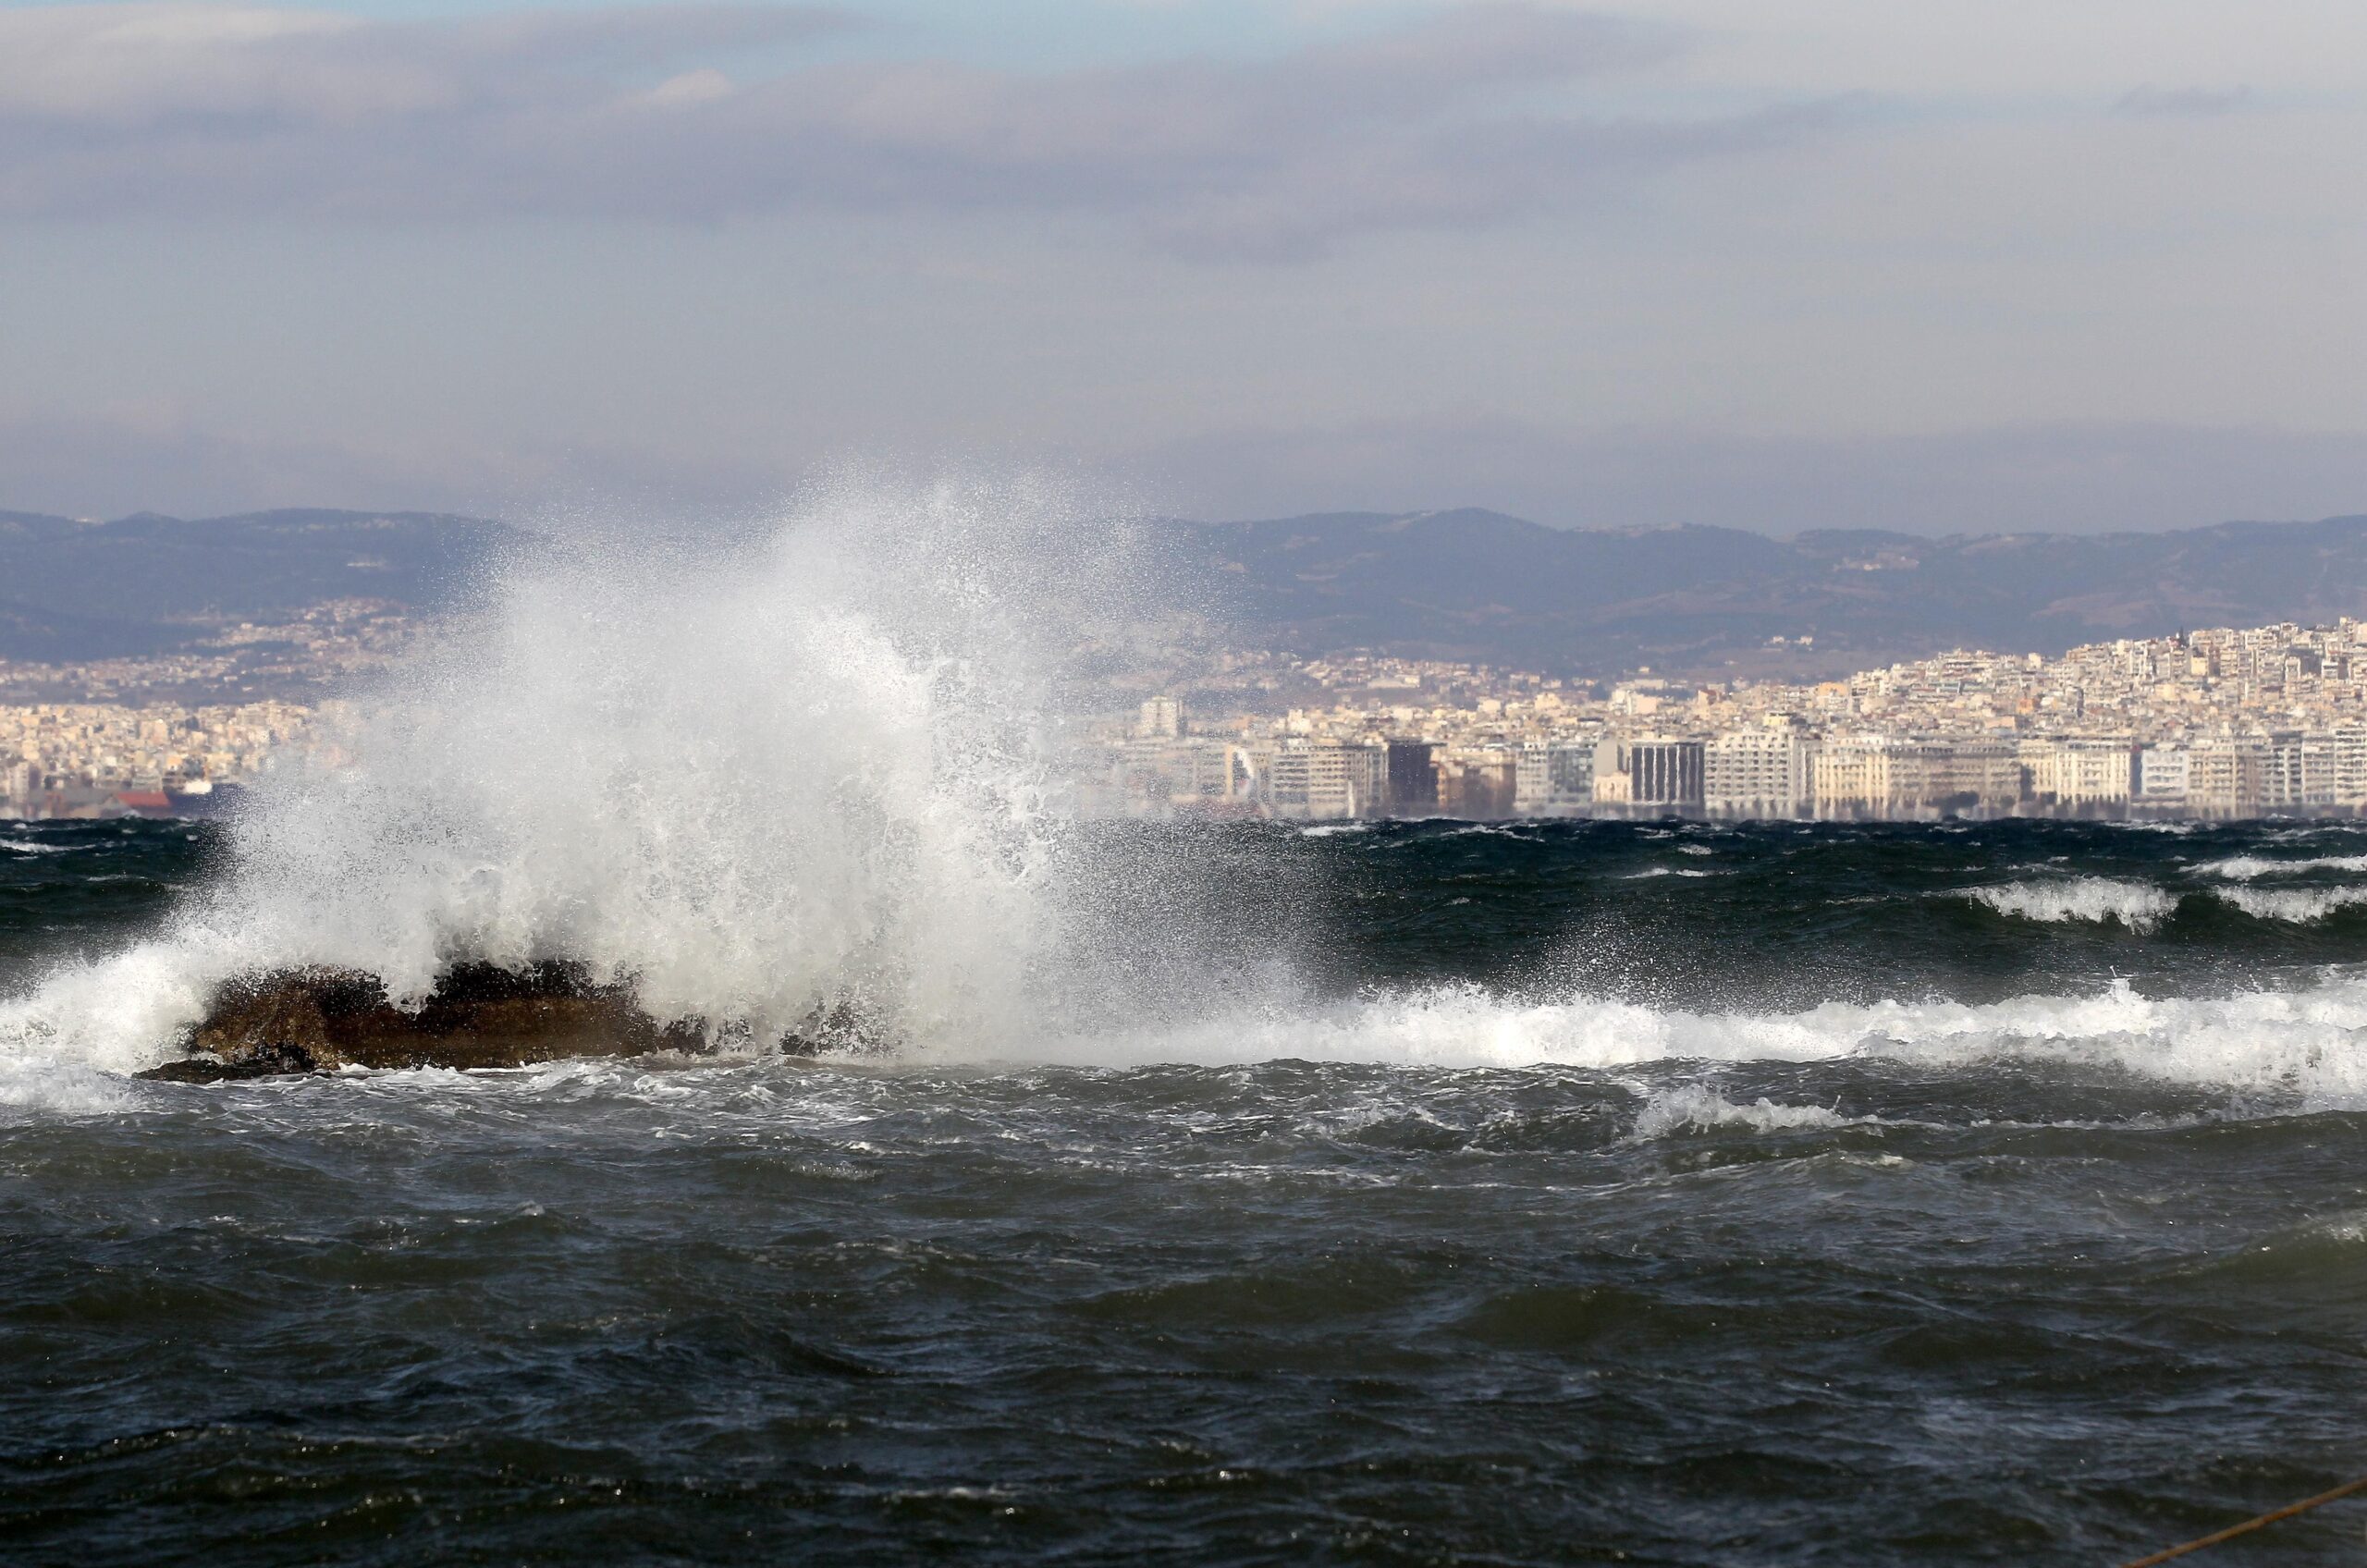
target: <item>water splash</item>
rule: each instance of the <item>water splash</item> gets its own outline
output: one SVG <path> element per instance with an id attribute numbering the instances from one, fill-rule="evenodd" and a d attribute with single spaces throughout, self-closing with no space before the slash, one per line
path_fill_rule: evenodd
<path id="1" fill-rule="evenodd" d="M 621 542 L 564 543 L 515 565 L 488 591 L 484 615 L 355 712 L 322 761 L 286 767 L 235 826 L 231 872 L 154 943 L 55 978 L 0 1027 L 49 1050 L 121 1068 L 155 1060 L 220 980 L 247 969 L 320 963 L 375 973 L 399 1002 L 421 999 L 453 962 L 572 961 L 604 982 L 629 984 L 660 1021 L 694 1020 L 759 1044 L 828 1016 L 920 1047 L 957 1028 L 968 1042 L 1016 1039 L 1076 977 L 1090 900 L 1063 898 L 1054 692 L 1086 626 L 1123 623 L 1144 594 L 1143 560 L 1057 487 L 1023 484 L 996 487 L 838 487 L 763 536 L 703 551 Z"/>

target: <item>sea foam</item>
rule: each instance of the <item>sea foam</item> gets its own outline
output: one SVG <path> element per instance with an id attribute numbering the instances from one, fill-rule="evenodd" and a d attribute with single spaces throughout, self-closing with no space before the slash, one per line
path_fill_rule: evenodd
<path id="1" fill-rule="evenodd" d="M 1960 895 L 2006 915 L 2043 922 L 2116 922 L 2140 935 L 2155 929 L 2177 910 L 2178 895 L 2146 882 L 2098 876 L 2029 879 L 1962 890 Z"/>

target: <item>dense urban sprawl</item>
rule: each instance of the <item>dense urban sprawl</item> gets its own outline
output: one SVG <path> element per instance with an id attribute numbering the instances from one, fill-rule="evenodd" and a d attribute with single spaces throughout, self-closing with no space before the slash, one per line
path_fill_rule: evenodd
<path id="1" fill-rule="evenodd" d="M 1246 713 L 1205 723 L 1192 711 L 1208 699 L 1151 696 L 1124 726 L 1104 729 L 1089 793 L 1106 811 L 1318 817 L 1441 814 L 1463 817 L 1667 815 L 1868 820 L 2008 815 L 2244 817 L 2270 814 L 2351 815 L 2367 804 L 2367 627 L 2348 618 L 2330 627 L 2269 626 L 2085 645 L 2054 659 L 1960 651 L 1814 685 L 1704 683 L 1638 676 L 1602 686 L 1482 668 L 1373 656 L 1308 662 L 1298 672 L 1320 695 L 1279 716 Z"/>
<path id="2" fill-rule="evenodd" d="M 188 707 L 249 704 L 273 700 L 307 703 L 392 662 L 430 630 L 385 600 L 338 599 L 314 606 L 284 621 L 221 623 L 208 628 L 187 646 L 139 655 L 73 661 L 0 660 L 0 704 L 103 704 L 153 707 L 178 704 Z"/>
<path id="3" fill-rule="evenodd" d="M 2347 619 L 2330 626 L 2211 630 L 2076 647 L 2059 658 L 1959 651 L 1813 685 L 1704 682 L 1639 674 L 1602 684 L 1478 666 L 1364 655 L 1308 660 L 1256 652 L 1226 655 L 1201 668 L 1181 694 L 1154 693 L 1123 717 L 1097 724 L 1074 766 L 1086 809 L 1116 815 L 1271 815 L 1279 817 L 1625 815 L 1873 820 L 2018 815 L 2237 818 L 2265 815 L 2353 815 L 2367 808 L 2367 624 Z M 228 629 L 213 649 L 155 660 L 57 667 L 0 666 L 0 690 L 71 689 L 87 700 L 0 704 L 0 816 L 58 817 L 202 813 L 315 731 L 316 704 L 290 700 L 192 703 L 86 699 L 264 673 L 238 650 L 261 647 L 286 685 L 315 690 L 381 663 L 415 633 L 379 606 L 343 605 L 288 627 Z"/>
<path id="4" fill-rule="evenodd" d="M 282 749 L 306 741 L 325 696 L 388 666 L 429 631 L 397 606 L 374 599 L 340 599 L 319 604 L 283 621 L 220 623 L 185 647 L 141 655 L 76 661 L 0 661 L 0 817 L 87 818 L 132 815 L 205 815 L 219 808 Z"/>
<path id="5" fill-rule="evenodd" d="M 0 706 L 0 816 L 56 818 L 208 814 L 222 802 L 216 796 L 259 774 L 277 749 L 302 741 L 316 715 L 306 705 L 276 702 L 194 708 L 81 704 Z"/>

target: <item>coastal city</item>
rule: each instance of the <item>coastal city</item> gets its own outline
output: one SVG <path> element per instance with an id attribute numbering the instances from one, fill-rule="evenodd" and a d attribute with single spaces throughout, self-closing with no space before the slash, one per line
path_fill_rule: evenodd
<path id="1" fill-rule="evenodd" d="M 130 815 L 205 816 L 221 811 L 287 747 L 301 745 L 313 731 L 320 710 L 305 704 L 275 700 L 244 704 L 188 707 L 169 704 L 51 704 L 0 706 L 0 818 L 90 818 Z"/>
<path id="2" fill-rule="evenodd" d="M 0 660 L 0 818 L 86 818 L 128 815 L 201 816 L 217 814 L 288 748 L 303 746 L 316 734 L 324 707 L 390 665 L 433 628 L 384 600 L 337 599 L 314 606 L 283 621 L 239 622 L 215 627 L 185 646 L 141 655 L 79 661 Z"/>
<path id="3" fill-rule="evenodd" d="M 2347 618 L 2331 626 L 2203 630 L 2074 647 L 2059 658 L 1959 651 L 1815 684 L 1693 680 L 1642 670 L 1604 683 L 1480 666 L 1362 654 L 1317 659 L 1230 652 L 1186 671 L 1155 670 L 1125 709 L 1085 725 L 1066 761 L 1082 809 L 1096 815 L 1320 818 L 1438 815 L 1474 819 L 1569 816 L 1899 820 L 2009 816 L 2242 818 L 2263 815 L 2349 816 L 2367 806 L 2367 624 Z M 316 741 L 327 692 L 380 667 L 423 632 L 380 606 L 332 605 L 288 626 L 232 628 L 197 652 L 80 666 L 0 665 L 0 695 L 36 690 L 75 699 L 0 704 L 0 815 L 27 818 L 211 815 L 287 753 Z"/>
<path id="4" fill-rule="evenodd" d="M 351 685 L 395 661 L 431 628 L 386 601 L 348 598 L 324 602 L 281 621 L 228 623 L 214 627 L 186 645 L 141 655 L 75 661 L 0 660 L 0 712 L 56 704 L 151 709 L 253 704 L 272 701 L 308 703 Z"/>
<path id="5" fill-rule="evenodd" d="M 1566 815 L 1870 820 L 2008 816 L 2245 818 L 2268 815 L 2351 816 L 2367 803 L 2367 626 L 2347 618 L 2331 626 L 2218 629 L 2078 646 L 2057 658 L 1958 651 L 1812 685 L 1693 681 L 1639 673 L 1604 685 L 1463 665 L 1367 656 L 1309 661 L 1282 673 L 1251 656 L 1226 669 L 1223 696 L 1282 686 L 1285 672 L 1314 687 L 1306 703 L 1277 715 L 1200 710 L 1206 696 L 1150 693 L 1128 720 L 1105 724 L 1080 769 L 1095 808 L 1118 815 L 1241 815 L 1307 819 L 1438 815 L 1472 819 Z"/>

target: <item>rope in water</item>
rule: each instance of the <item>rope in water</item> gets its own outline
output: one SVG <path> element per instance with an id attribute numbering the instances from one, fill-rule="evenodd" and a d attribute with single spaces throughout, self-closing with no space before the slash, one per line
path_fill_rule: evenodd
<path id="1" fill-rule="evenodd" d="M 2367 1488 L 2367 1476 L 2362 1476 L 2323 1493 L 2260 1515 L 2214 1533 L 2122 1564 L 2120 1568 L 2150 1568 L 2309 1511 Z"/>

